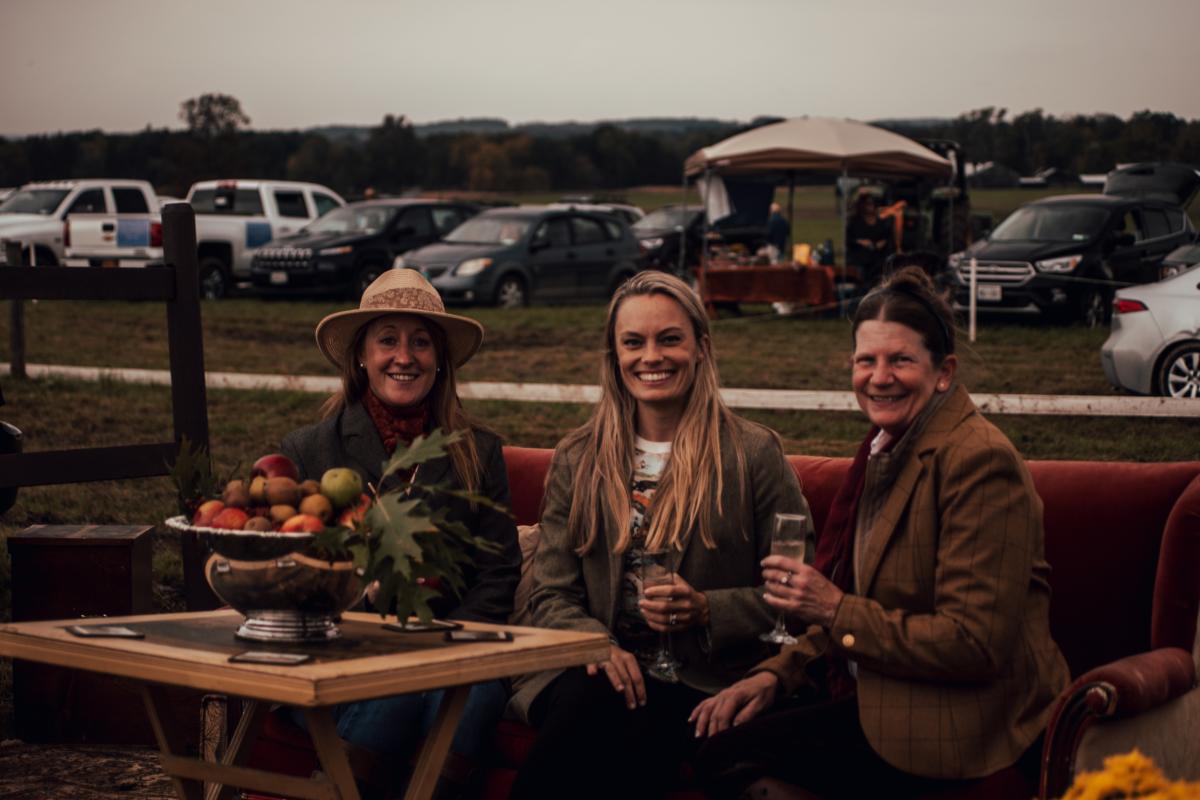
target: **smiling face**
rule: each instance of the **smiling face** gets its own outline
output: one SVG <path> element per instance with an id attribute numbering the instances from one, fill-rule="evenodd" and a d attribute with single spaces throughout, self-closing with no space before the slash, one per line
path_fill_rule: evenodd
<path id="1" fill-rule="evenodd" d="M 640 415 L 650 410 L 657 414 L 674 412 L 681 414 L 695 378 L 697 364 L 706 357 L 707 341 L 697 341 L 692 324 L 682 306 L 672 298 L 662 294 L 631 295 L 622 301 L 616 314 L 614 348 L 622 381 L 626 389 L 636 400 Z"/>
<path id="2" fill-rule="evenodd" d="M 382 401 L 389 406 L 400 408 L 414 405 L 423 401 L 433 386 L 437 372 L 437 356 L 434 340 L 425 321 L 421 317 L 404 314 L 393 314 L 373 320 L 367 328 L 359 357 L 365 367 L 370 389 Z"/>
<path id="3" fill-rule="evenodd" d="M 863 321 L 857 328 L 852 371 L 852 382 L 857 401 L 872 423 L 896 438 L 902 434 L 936 393 L 946 391 L 953 379 L 956 368 L 956 357 L 948 354 L 941 365 L 935 365 L 921 334 L 904 324 L 876 319 Z"/>

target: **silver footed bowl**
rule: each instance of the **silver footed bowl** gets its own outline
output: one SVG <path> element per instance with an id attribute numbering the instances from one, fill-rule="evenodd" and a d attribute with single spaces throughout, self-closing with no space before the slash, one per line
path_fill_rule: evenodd
<path id="1" fill-rule="evenodd" d="M 361 601 L 366 587 L 362 571 L 349 561 L 330 562 L 299 553 L 312 538 L 311 534 L 299 535 L 229 531 L 191 527 L 182 516 L 167 521 L 168 527 L 196 532 L 213 551 L 204 568 L 205 577 L 215 594 L 224 602 L 244 615 L 245 620 L 234 634 L 240 639 L 280 643 L 308 643 L 330 641 L 342 637 L 337 625 L 341 614 Z"/>

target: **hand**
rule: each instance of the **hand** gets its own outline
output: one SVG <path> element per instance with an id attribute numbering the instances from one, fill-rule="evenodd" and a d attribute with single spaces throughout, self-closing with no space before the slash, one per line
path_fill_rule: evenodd
<path id="1" fill-rule="evenodd" d="M 696 737 L 711 736 L 750 720 L 774 702 L 779 686 L 779 678 L 771 672 L 760 672 L 738 682 L 700 703 L 689 716 L 688 723 L 693 723 Z"/>
<path id="2" fill-rule="evenodd" d="M 639 601 L 639 607 L 651 630 L 662 633 L 683 631 L 690 627 L 707 625 L 709 620 L 709 608 L 706 595 L 694 589 L 676 573 L 671 584 L 663 584 L 646 587 L 644 591 L 645 597 Z"/>
<path id="3" fill-rule="evenodd" d="M 602 671 L 606 674 L 615 691 L 623 693 L 627 706 L 630 710 L 646 705 L 646 695 L 645 682 L 635 656 L 614 644 L 610 646 L 610 656 L 607 661 L 587 665 L 587 675 L 594 676 Z"/>
<path id="4" fill-rule="evenodd" d="M 844 594 L 839 588 L 810 566 L 796 560 L 773 554 L 762 561 L 766 593 L 763 599 L 774 608 L 804 623 L 814 623 L 830 628 Z"/>

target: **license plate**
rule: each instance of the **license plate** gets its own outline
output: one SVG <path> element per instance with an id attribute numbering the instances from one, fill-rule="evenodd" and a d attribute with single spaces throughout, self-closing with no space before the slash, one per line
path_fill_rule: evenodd
<path id="1" fill-rule="evenodd" d="M 288 274 L 284 271 L 272 271 L 270 274 L 270 282 L 275 285 L 282 285 L 288 283 Z"/>
<path id="2" fill-rule="evenodd" d="M 977 299 L 983 301 L 989 301 L 993 302 L 1002 300 L 1002 286 L 995 284 L 982 284 L 977 286 Z"/>

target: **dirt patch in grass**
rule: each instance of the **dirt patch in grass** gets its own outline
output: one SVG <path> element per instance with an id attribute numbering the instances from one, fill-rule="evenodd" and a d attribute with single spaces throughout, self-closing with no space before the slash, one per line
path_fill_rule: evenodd
<path id="1" fill-rule="evenodd" d="M 151 749 L 102 745 L 75 746 L 53 745 L 31 745 L 15 740 L 0 741 L 0 797 L 4 800 L 45 800 L 49 798 L 70 798 L 74 800 L 116 800 L 120 798 L 175 798 L 171 782 L 160 768 L 157 751 Z"/>

